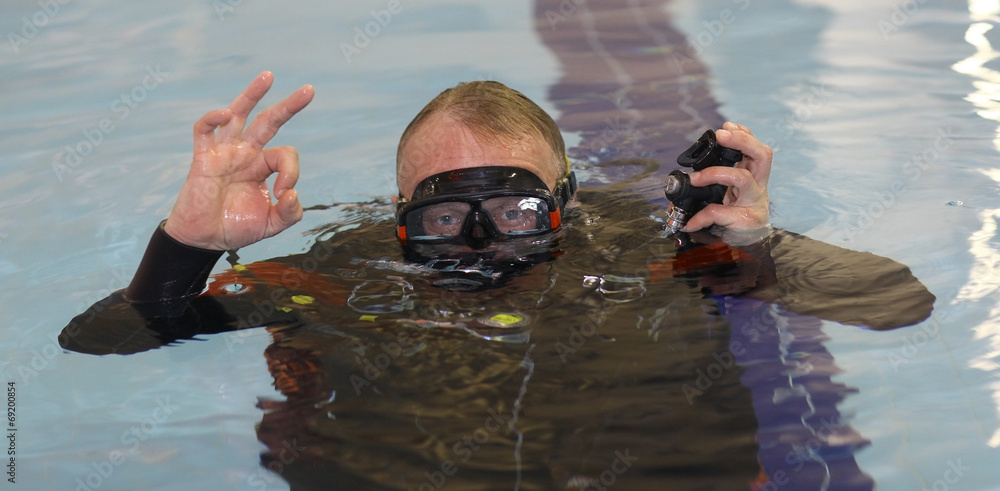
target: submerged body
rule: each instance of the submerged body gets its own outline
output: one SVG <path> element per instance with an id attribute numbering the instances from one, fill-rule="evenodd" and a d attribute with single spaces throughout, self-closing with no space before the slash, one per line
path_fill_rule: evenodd
<path id="1" fill-rule="evenodd" d="M 450 489 L 548 489 L 599 489 L 613 480 L 615 489 L 689 488 L 736 489 L 749 487 L 765 466 L 792 479 L 823 479 L 830 467 L 841 484 L 867 482 L 853 460 L 853 450 L 866 444 L 839 416 L 835 406 L 849 390 L 829 380 L 835 368 L 819 341 L 787 357 L 788 329 L 798 330 L 799 339 L 823 339 L 818 318 L 798 316 L 757 298 L 786 299 L 793 309 L 823 312 L 830 318 L 888 328 L 921 320 L 934 300 L 902 265 L 870 254 L 847 251 L 780 231 L 773 239 L 771 251 L 733 248 L 720 243 L 679 248 L 676 241 L 662 236 L 662 208 L 635 195 L 597 191 L 581 193 L 579 205 L 570 209 L 552 258 L 508 279 L 501 287 L 466 293 L 434 284 L 446 276 L 402 259 L 389 220 L 364 219 L 303 254 L 242 266 L 218 275 L 182 317 L 151 322 L 128 303 L 112 299 L 79 316 L 64 333 L 63 345 L 71 350 L 95 353 L 130 353 L 206 333 L 220 333 L 238 346 L 242 329 L 267 326 L 275 340 L 263 355 L 286 401 L 265 401 L 258 436 L 269 448 L 262 461 L 298 489 L 323 489 L 331 482 L 345 483 L 343 489 L 414 489 L 443 480 Z M 812 461 L 793 451 L 811 441 L 824 423 L 837 443 L 816 443 Z M 809 380 L 804 393 L 781 371 L 797 371 L 798 386 Z M 841 308 L 820 301 L 838 291 L 840 295 Z M 819 256 L 828 263 L 820 269 L 808 261 Z M 758 457 L 758 440 L 772 442 Z M 288 459 L 290 442 L 301 456 Z M 884 313 L 890 314 L 894 324 L 883 323 Z"/>

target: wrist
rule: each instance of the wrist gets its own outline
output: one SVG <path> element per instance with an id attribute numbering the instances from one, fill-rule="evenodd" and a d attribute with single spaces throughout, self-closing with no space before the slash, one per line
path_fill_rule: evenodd
<path id="1" fill-rule="evenodd" d="M 184 225 L 178 225 L 182 221 L 175 218 L 171 217 L 161 223 L 160 229 L 171 239 L 181 245 L 202 250 L 225 252 L 226 248 L 220 248 L 209 242 L 192 239 L 187 232 L 186 234 Z"/>

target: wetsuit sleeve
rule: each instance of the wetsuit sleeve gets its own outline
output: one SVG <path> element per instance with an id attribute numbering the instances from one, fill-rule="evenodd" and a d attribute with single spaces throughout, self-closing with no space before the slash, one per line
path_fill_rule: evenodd
<path id="1" fill-rule="evenodd" d="M 200 249 L 181 244 L 165 233 L 162 222 L 152 236 L 136 274 L 127 288 L 114 292 L 71 320 L 58 337 L 63 349 L 90 354 L 127 354 L 154 349 L 181 339 L 188 339 L 200 334 L 214 333 L 238 329 L 241 298 L 237 301 L 200 296 L 211 270 L 223 252 Z"/>
<path id="2" fill-rule="evenodd" d="M 153 233 L 143 258 L 132 281 L 122 294 L 122 298 L 150 317 L 175 317 L 180 315 L 189 303 L 203 291 L 212 268 L 224 252 L 197 248 L 180 243 L 165 232 L 163 220 Z"/>
<path id="3" fill-rule="evenodd" d="M 878 255 L 846 249 L 786 231 L 776 230 L 769 238 L 743 249 L 759 261 L 763 279 L 758 281 L 759 287 L 747 295 L 779 304 L 796 313 L 877 330 L 885 330 L 912 325 L 927 319 L 931 315 L 935 298 L 905 265 Z"/>

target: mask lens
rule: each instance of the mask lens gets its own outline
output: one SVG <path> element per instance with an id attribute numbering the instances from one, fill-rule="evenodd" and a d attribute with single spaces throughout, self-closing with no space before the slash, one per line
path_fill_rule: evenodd
<path id="1" fill-rule="evenodd" d="M 482 209 L 490 215 L 502 235 L 520 235 L 549 230 L 549 213 L 547 201 L 536 197 L 512 196 L 505 196 L 483 200 Z"/>
<path id="2" fill-rule="evenodd" d="M 411 238 L 416 239 L 451 238 L 461 235 L 462 226 L 471 209 L 471 205 L 465 202 L 449 201 L 420 207 L 409 212 L 406 217 L 406 226 Z"/>
<path id="3" fill-rule="evenodd" d="M 463 227 L 476 208 L 489 217 L 486 221 L 480 214 L 477 222 L 492 229 L 495 224 L 495 232 L 502 236 L 513 237 L 551 231 L 549 203 L 543 197 L 523 196 L 501 196 L 483 199 L 479 202 L 447 201 L 415 207 L 406 212 L 404 219 L 408 238 L 412 240 L 443 240 L 464 236 Z"/>

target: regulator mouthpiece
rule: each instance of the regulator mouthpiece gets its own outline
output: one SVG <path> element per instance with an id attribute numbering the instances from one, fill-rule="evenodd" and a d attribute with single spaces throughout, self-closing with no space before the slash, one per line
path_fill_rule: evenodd
<path id="1" fill-rule="evenodd" d="M 727 166 L 732 167 L 743 159 L 743 155 L 740 151 L 719 145 L 714 130 L 707 130 L 697 141 L 677 158 L 677 163 L 684 167 L 691 167 L 695 171 L 699 171 L 711 166 Z"/>

